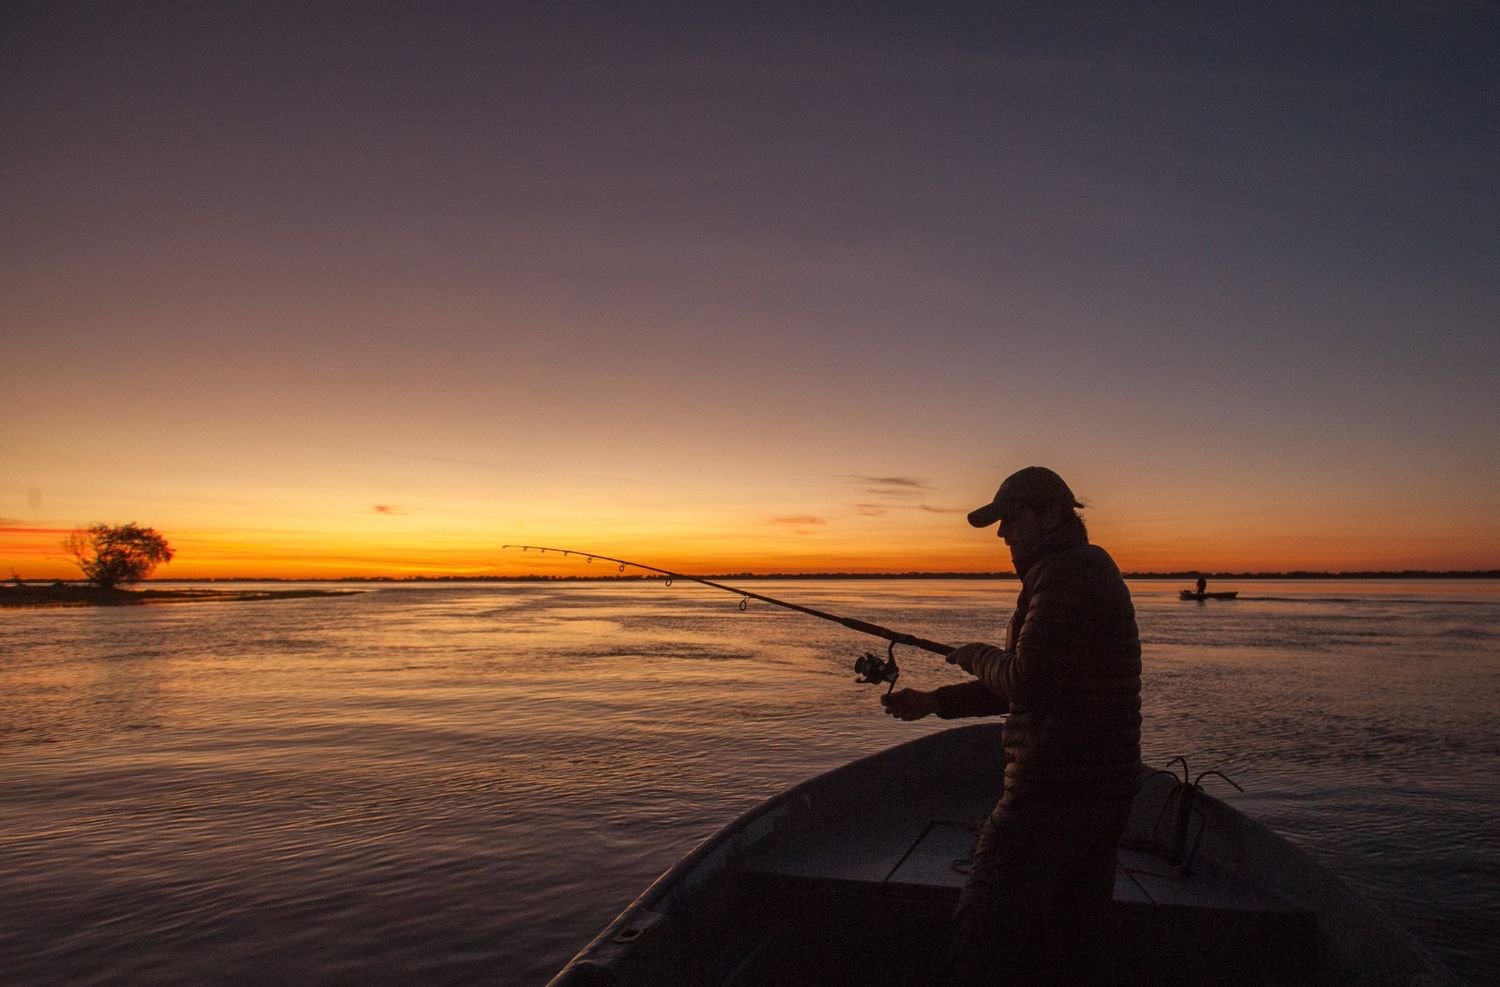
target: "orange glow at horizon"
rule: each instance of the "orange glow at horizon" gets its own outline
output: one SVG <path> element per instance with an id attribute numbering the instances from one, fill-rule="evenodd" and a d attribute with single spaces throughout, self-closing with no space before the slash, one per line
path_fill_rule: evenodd
<path id="1" fill-rule="evenodd" d="M 992 530 L 976 531 L 953 517 L 941 521 L 890 532 L 884 539 L 799 530 L 725 535 L 664 530 L 659 536 L 638 528 L 622 534 L 591 526 L 538 537 L 520 530 L 507 537 L 478 537 L 457 531 L 423 530 L 397 536 L 366 531 L 196 531 L 157 527 L 173 546 L 177 558 L 157 569 L 153 579 L 309 579 L 498 576 L 609 577 L 617 574 L 612 563 L 501 547 L 504 543 L 529 544 L 618 557 L 688 574 L 1008 572 L 1012 566 L 1007 552 Z M 1475 554 L 1465 540 L 1436 530 L 1407 530 L 1402 536 L 1374 542 L 1357 531 L 1328 529 L 1321 535 L 1265 539 L 1248 528 L 1158 530 L 1162 526 L 1115 521 L 1091 525 L 1091 535 L 1128 572 L 1234 572 L 1456 570 L 1492 570 L 1498 561 Z M 69 528 L 0 527 L 0 575 L 15 574 L 30 580 L 75 579 L 79 572 L 60 545 Z"/>

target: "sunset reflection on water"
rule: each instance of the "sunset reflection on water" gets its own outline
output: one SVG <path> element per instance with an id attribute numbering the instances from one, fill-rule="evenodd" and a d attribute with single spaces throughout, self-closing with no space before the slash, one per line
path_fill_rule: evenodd
<path id="1" fill-rule="evenodd" d="M 10 983 L 288 979 L 314 983 L 396 976 L 428 982 L 541 982 L 677 856 L 736 814 L 793 782 L 946 723 L 899 724 L 879 714 L 876 688 L 853 684 L 852 659 L 885 644 L 821 621 L 693 585 L 623 582 L 376 586 L 354 597 L 96 610 L 10 611 L 0 632 L 0 748 L 0 950 Z M 1232 799 L 1324 860 L 1433 946 L 1460 972 L 1499 959 L 1479 917 L 1497 906 L 1495 886 L 1465 876 L 1500 865 L 1487 821 L 1500 758 L 1489 720 L 1500 696 L 1500 584 L 1484 582 L 1245 582 L 1236 602 L 1179 602 L 1176 583 L 1133 583 L 1146 650 L 1144 749 L 1155 764 L 1186 753 L 1197 768 L 1220 767 L 1248 790 Z M 951 643 L 999 637 L 1018 584 L 1007 580 L 751 582 L 752 590 Z M 961 676 L 935 656 L 898 648 L 903 684 L 930 687 Z"/>

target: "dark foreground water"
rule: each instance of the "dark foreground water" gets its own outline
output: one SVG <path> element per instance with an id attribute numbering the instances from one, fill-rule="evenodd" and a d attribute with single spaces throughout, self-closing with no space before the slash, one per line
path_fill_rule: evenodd
<path id="1" fill-rule="evenodd" d="M 320 599 L 0 612 L 0 983 L 27 984 L 361 983 L 540 984 L 681 853 L 735 815 L 795 781 L 944 724 L 899 724 L 879 714 L 873 687 L 853 685 L 849 662 L 874 641 L 821 622 L 689 584 L 378 585 L 359 595 Z M 1174 584 L 1133 584 L 1146 645 L 1145 754 L 1155 764 L 1185 753 L 1197 769 L 1220 767 L 1248 790 L 1228 800 L 1289 837 L 1385 909 L 1471 983 L 1500 983 L 1500 831 L 1494 807 L 1500 784 L 1500 584 L 1489 582 L 1245 582 L 1235 603 L 1179 603 Z M 1017 585 L 1007 581 L 792 581 L 748 588 L 942 640 L 994 639 Z M 899 653 L 910 685 L 948 682 L 961 674 L 918 652 Z"/>

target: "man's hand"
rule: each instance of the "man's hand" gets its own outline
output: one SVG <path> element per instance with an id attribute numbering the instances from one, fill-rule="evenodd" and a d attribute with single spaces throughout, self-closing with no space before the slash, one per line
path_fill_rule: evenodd
<path id="1" fill-rule="evenodd" d="M 887 714 L 904 721 L 914 721 L 938 712 L 935 693 L 907 688 L 882 695 L 880 701 Z"/>

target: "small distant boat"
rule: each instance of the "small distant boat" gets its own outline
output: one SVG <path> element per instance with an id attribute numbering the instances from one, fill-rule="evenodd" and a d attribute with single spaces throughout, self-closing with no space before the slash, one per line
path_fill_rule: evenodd
<path id="1" fill-rule="evenodd" d="M 1237 591 L 1209 592 L 1200 593 L 1193 590 L 1180 590 L 1180 599 L 1185 601 L 1190 600 L 1200 601 L 1213 599 L 1218 600 L 1232 600 L 1238 597 Z"/>
<path id="2" fill-rule="evenodd" d="M 881 987 L 927 983 L 941 964 L 977 826 L 1000 795 L 1000 724 L 987 723 L 941 731 L 840 767 L 775 796 L 702 843 L 652 885 L 558 974 L 549 987 L 629 987 L 633 985 L 799 985 Z M 1460 982 L 1407 933 L 1290 843 L 1185 780 L 1141 767 L 1142 783 L 1119 854 L 1112 917 L 1120 982 L 1143 985 L 1455 985 Z"/>

